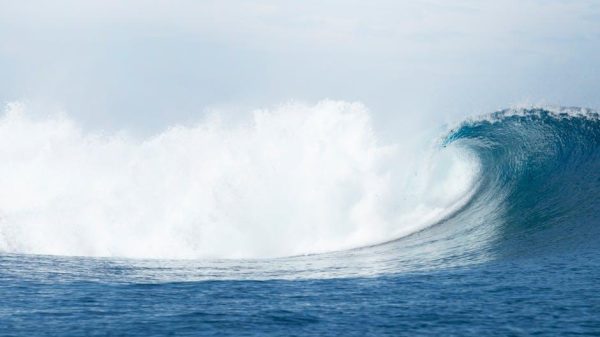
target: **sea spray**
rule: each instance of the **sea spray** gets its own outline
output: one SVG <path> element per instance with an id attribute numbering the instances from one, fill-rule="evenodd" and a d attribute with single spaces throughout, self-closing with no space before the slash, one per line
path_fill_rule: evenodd
<path id="1" fill-rule="evenodd" d="M 160 133 L 144 139 L 127 136 L 125 132 L 106 134 L 84 130 L 65 115 L 42 118 L 31 118 L 23 105 L 11 104 L 0 122 L 0 251 L 43 254 L 148 258 L 244 258 L 284 256 L 334 251 L 385 242 L 414 232 L 436 222 L 467 201 L 478 173 L 478 162 L 456 149 L 440 150 L 437 145 L 427 142 L 418 147 L 408 146 L 411 135 L 403 135 L 396 144 L 382 144 L 371 124 L 369 111 L 362 104 L 323 100 L 316 105 L 288 104 L 269 110 L 254 110 L 248 123 L 233 125 L 224 122 L 216 115 L 190 126 L 173 126 Z"/>

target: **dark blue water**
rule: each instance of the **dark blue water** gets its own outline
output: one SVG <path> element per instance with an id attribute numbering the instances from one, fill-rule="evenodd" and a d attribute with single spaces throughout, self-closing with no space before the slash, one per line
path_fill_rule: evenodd
<path id="1" fill-rule="evenodd" d="M 467 205 L 443 221 L 414 235 L 379 246 L 327 254 L 266 260 L 210 261 L 174 261 L 78 258 L 6 254 L 0 255 L 0 335 L 5 336 L 234 335 L 348 335 L 441 336 L 600 335 L 600 123 L 597 113 L 578 109 L 505 111 L 463 123 L 446 136 L 442 146 L 461 146 L 478 158 L 482 169 L 477 190 Z"/>

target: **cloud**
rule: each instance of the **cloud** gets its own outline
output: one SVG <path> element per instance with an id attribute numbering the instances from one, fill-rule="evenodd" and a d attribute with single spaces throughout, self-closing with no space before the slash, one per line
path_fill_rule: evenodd
<path id="1" fill-rule="evenodd" d="M 314 101 L 327 97 L 363 101 L 388 124 L 400 115 L 432 115 L 443 110 L 445 114 L 455 115 L 500 108 L 525 99 L 598 107 L 600 100 L 592 89 L 600 75 L 600 6 L 590 1 L 436 1 L 432 0 L 396 1 L 95 1 L 63 1 L 0 2 L 0 72 L 7 75 L 0 87 L 0 101 L 23 99 L 45 101 L 64 106 L 75 117 L 96 125 L 125 125 L 129 127 L 157 127 L 198 114 L 208 106 L 250 105 L 254 107 L 274 104 L 291 99 Z"/>

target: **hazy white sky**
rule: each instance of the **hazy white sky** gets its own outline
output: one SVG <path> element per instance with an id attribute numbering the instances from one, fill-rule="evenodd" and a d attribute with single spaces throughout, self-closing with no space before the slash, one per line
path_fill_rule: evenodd
<path id="1" fill-rule="evenodd" d="M 0 102 L 23 101 L 40 111 L 63 110 L 88 127 L 155 131 L 175 123 L 186 123 L 200 118 L 206 109 L 218 109 L 235 116 L 253 108 L 267 107 L 291 100 L 311 103 L 326 98 L 363 102 L 372 111 L 376 125 L 390 132 L 398 125 L 425 119 L 444 120 L 525 103 L 540 103 L 600 108 L 600 1 L 527 0 L 481 1 L 462 0 L 360 1 L 0 1 Z"/>

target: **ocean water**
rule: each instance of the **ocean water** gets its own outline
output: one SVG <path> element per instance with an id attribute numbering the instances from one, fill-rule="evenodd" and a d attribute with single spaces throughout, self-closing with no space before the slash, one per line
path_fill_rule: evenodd
<path id="1" fill-rule="evenodd" d="M 367 113 L 359 106 L 326 101 L 317 107 L 289 107 L 277 112 L 257 112 L 252 125 L 229 130 L 213 120 L 193 128 L 174 128 L 150 140 L 137 141 L 119 136 L 87 135 L 66 119 L 33 120 L 18 112 L 8 112 L 0 123 L 2 169 L 0 211 L 0 336 L 239 335 L 441 336 L 600 335 L 600 116 L 593 111 L 576 108 L 507 110 L 471 118 L 446 129 L 421 151 L 411 152 L 396 144 L 382 144 L 371 130 Z M 38 136 L 24 140 L 19 136 L 24 130 Z"/>

